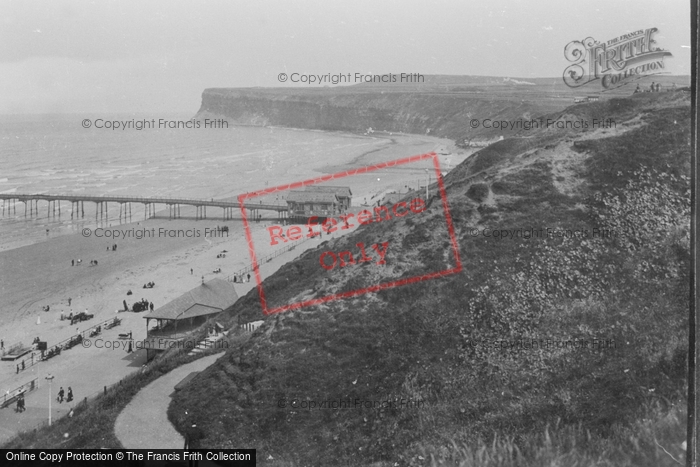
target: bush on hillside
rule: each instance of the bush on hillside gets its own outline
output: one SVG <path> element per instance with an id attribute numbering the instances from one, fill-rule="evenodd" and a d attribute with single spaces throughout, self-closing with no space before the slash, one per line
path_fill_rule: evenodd
<path id="1" fill-rule="evenodd" d="M 481 183 L 477 183 L 470 186 L 469 190 L 467 192 L 467 196 L 473 200 L 480 203 L 484 201 L 488 198 L 489 192 L 490 191 L 488 185 Z"/>

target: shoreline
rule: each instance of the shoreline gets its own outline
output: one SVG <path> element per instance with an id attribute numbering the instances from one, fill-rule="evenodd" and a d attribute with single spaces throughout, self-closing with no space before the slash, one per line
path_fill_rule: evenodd
<path id="1" fill-rule="evenodd" d="M 145 229 L 192 230 L 201 232 L 198 237 L 180 238 L 120 239 L 83 237 L 79 232 L 90 220 L 71 221 L 71 232 L 51 236 L 21 247 L 0 251 L 0 293 L 4 297 L 0 335 L 6 347 L 18 342 L 29 345 L 37 335 L 50 346 L 107 319 L 118 316 L 123 324 L 102 333 L 105 340 L 116 338 L 119 333 L 133 332 L 134 340 L 146 338 L 146 322 L 138 312 L 116 313 L 125 299 L 130 306 L 142 297 L 155 304 L 156 309 L 200 284 L 203 279 L 224 278 L 250 264 L 250 259 L 242 221 L 238 219 L 222 220 L 221 216 L 194 220 L 195 208 L 183 206 L 180 219 L 168 219 L 167 209 L 159 211 L 152 218 L 125 223 L 111 222 L 102 227 L 111 230 Z M 49 373 L 56 375 L 53 391 L 57 392 L 59 386 L 72 386 L 77 402 L 141 368 L 145 361 L 145 350 L 139 350 L 129 354 L 122 350 L 77 347 L 17 373 L 13 362 L 0 363 L 0 390 L 8 391 L 35 378 L 40 380 L 40 389 L 28 394 L 26 400 L 27 412 L 16 414 L 11 408 L 0 412 L 0 442 L 20 430 L 31 428 L 45 419 L 48 404 L 44 376 Z M 327 161 L 316 159 L 314 166 L 302 166 L 284 175 L 283 179 L 304 180 L 326 173 L 330 167 L 352 170 L 356 164 L 366 165 L 428 152 L 449 142 L 431 137 L 406 135 L 371 150 L 339 157 Z M 261 223 L 251 223 L 257 257 L 279 250 L 265 242 L 266 227 L 279 221 L 271 212 Z M 261 266 L 261 275 L 265 278 L 302 253 L 321 242 L 311 240 Z M 391 182 L 400 183 L 408 174 L 398 172 L 378 184 L 373 178 L 353 180 L 359 192 L 368 193 Z M 71 326 L 60 318 L 60 313 L 85 311 L 95 315 L 93 319 Z M 228 237 L 206 236 L 204 230 L 229 225 Z M 235 284 L 239 298 L 256 286 L 253 278 L 251 282 Z M 55 404 L 52 410 L 59 417 L 67 412 L 67 406 Z M 155 281 L 154 289 L 143 289 L 142 284 Z M 71 266 L 70 260 L 83 259 L 81 266 Z M 215 258 L 222 250 L 227 250 L 226 258 Z M 115 252 L 107 249 L 115 242 L 119 246 Z M 99 262 L 97 266 L 87 265 L 93 258 Z M 50 312 L 41 311 L 44 305 L 50 305 Z M 221 268 L 221 274 L 212 273 L 215 268 Z M 366 136 L 350 134 L 353 138 Z M 359 194 L 353 196 L 360 203 Z"/>

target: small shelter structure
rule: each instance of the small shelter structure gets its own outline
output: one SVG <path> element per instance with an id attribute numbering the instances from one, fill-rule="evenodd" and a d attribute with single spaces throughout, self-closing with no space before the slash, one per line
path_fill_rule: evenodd
<path id="1" fill-rule="evenodd" d="M 147 338 L 144 344 L 148 354 L 147 359 L 152 358 L 151 352 L 162 351 L 172 347 L 176 342 L 185 338 L 186 333 L 201 325 L 207 320 L 231 308 L 238 298 L 233 283 L 220 279 L 214 279 L 200 285 L 168 303 L 145 315 L 147 331 Z M 149 329 L 151 320 L 157 320 L 157 327 Z"/>

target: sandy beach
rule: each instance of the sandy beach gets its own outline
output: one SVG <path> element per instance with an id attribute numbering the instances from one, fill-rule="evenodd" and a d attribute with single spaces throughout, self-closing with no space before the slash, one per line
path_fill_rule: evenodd
<path id="1" fill-rule="evenodd" d="M 88 237 L 79 233 L 53 236 L 33 244 L 0 252 L 0 294 L 3 298 L 0 332 L 5 347 L 20 342 L 28 346 L 37 335 L 50 346 L 98 323 L 116 316 L 123 320 L 121 325 L 105 331 L 99 336 L 106 340 L 117 340 L 118 334 L 132 331 L 134 340 L 146 338 L 146 327 L 143 313 L 118 312 L 125 299 L 129 306 L 144 297 L 157 308 L 207 280 L 225 278 L 251 263 L 241 220 L 222 220 L 220 210 L 211 210 L 205 220 L 194 220 L 194 208 L 183 207 L 180 219 L 169 219 L 167 211 L 157 213 L 155 217 L 144 221 L 143 217 L 128 224 L 105 226 L 100 238 L 95 228 Z M 52 390 L 54 398 L 59 387 L 72 387 L 76 402 L 93 395 L 145 364 L 145 350 L 128 353 L 123 349 L 77 347 L 56 357 L 18 372 L 14 362 L 0 362 L 0 389 L 4 393 L 35 378 L 39 379 L 40 389 L 26 395 L 26 412 L 16 414 L 13 406 L 0 411 L 0 443 L 18 431 L 36 426 L 47 418 L 49 397 L 46 375 L 53 374 Z M 442 151 L 441 164 L 455 166 L 467 156 L 459 153 L 449 141 L 427 137 L 404 135 L 390 135 L 393 142 L 369 153 L 352 155 L 343 160 L 337 158 L 309 167 L 294 175 L 280 174 L 282 182 L 297 181 L 432 151 Z M 423 172 L 422 168 L 409 170 L 397 169 L 336 181 L 331 184 L 344 185 L 353 182 L 353 205 L 374 201 L 381 193 L 417 182 L 416 174 Z M 277 223 L 275 213 L 268 213 L 269 220 L 251 224 L 257 255 L 262 256 L 280 249 L 266 241 L 266 227 Z M 263 278 L 269 276 L 283 264 L 319 242 L 310 240 L 260 267 Z M 104 236 L 105 231 L 126 230 L 153 230 L 155 237 L 138 239 L 134 237 L 116 240 Z M 62 311 L 65 315 L 85 310 L 95 315 L 93 319 L 71 326 L 69 321 L 60 319 Z M 255 285 L 252 278 L 250 283 L 236 284 L 237 294 L 241 297 Z M 70 405 L 54 403 L 52 409 L 55 417 L 67 413 Z M 216 234 L 216 227 L 229 226 L 228 235 Z M 155 288 L 143 289 L 143 284 L 154 281 Z M 71 260 L 82 259 L 81 265 L 71 266 Z M 179 231 L 190 232 L 190 236 L 178 235 Z M 226 249 L 226 258 L 216 258 Z M 98 266 L 90 266 L 90 260 L 97 260 Z M 50 312 L 42 311 L 43 306 L 50 306 Z M 117 251 L 108 248 L 116 243 Z M 221 273 L 212 272 L 221 267 Z"/>

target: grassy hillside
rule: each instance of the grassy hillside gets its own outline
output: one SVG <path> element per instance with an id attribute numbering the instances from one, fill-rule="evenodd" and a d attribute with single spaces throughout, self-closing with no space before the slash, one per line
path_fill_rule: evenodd
<path id="1" fill-rule="evenodd" d="M 170 419 L 183 430 L 195 420 L 203 432 L 201 447 L 255 447 L 263 465 L 477 465 L 481 466 L 604 465 L 677 465 L 685 435 L 685 404 L 689 253 L 689 98 L 684 92 L 636 95 L 628 98 L 575 106 L 548 118 L 570 121 L 615 118 L 617 128 L 575 129 L 543 128 L 485 148 L 446 176 L 447 199 L 454 221 L 464 270 L 458 274 L 272 316 L 249 341 L 232 351 L 174 397 Z M 272 306 L 448 268 L 456 264 L 447 239 L 441 200 L 433 199 L 425 212 L 363 227 L 350 236 L 324 242 L 266 280 L 265 289 Z M 327 271 L 318 266 L 322 251 L 356 251 L 358 244 L 388 243 L 385 266 L 363 263 Z M 238 301 L 230 321 L 261 319 L 261 310 L 255 290 Z M 325 402 L 351 401 L 344 409 L 305 407 Z M 394 401 L 366 409 L 364 401 Z"/>
<path id="2" fill-rule="evenodd" d="M 211 88 L 203 91 L 202 103 L 196 118 L 225 118 L 230 124 L 284 126 L 288 127 L 364 133 L 370 127 L 376 131 L 424 134 L 453 139 L 460 145 L 465 145 L 466 141 L 482 143 L 502 137 L 511 137 L 519 131 L 517 126 L 504 128 L 498 123 L 502 121 L 510 122 L 529 121 L 543 114 L 566 107 L 585 92 L 595 93 L 604 99 L 631 95 L 637 83 L 646 90 L 652 81 L 660 83 L 665 91 L 674 84 L 681 87 L 689 86 L 690 76 L 654 76 L 642 77 L 621 87 L 600 92 L 592 88 L 587 91 L 566 86 L 560 78 L 513 79 L 501 77 L 426 75 L 420 83 L 365 83 L 346 86 L 303 86 L 280 88 Z"/>

